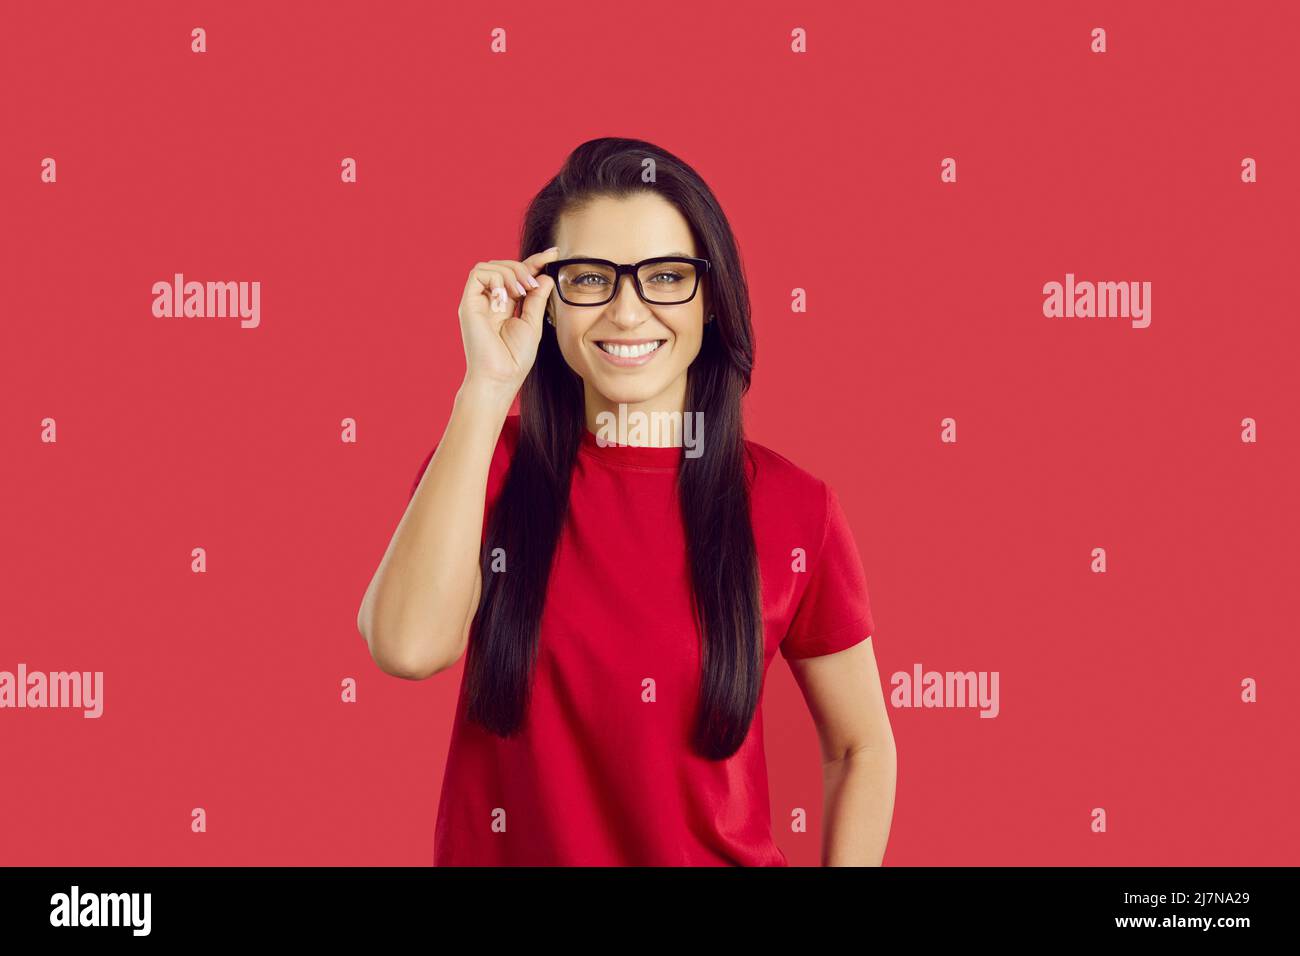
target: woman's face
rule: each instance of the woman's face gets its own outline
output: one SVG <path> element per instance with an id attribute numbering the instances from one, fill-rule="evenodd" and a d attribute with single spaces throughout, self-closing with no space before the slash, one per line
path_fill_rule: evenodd
<path id="1" fill-rule="evenodd" d="M 612 301 L 600 306 L 566 305 L 554 291 L 548 306 L 554 319 L 559 347 L 568 365 L 584 380 L 589 422 L 596 411 L 615 410 L 618 404 L 636 405 L 647 411 L 680 411 L 685 403 L 687 369 L 700 351 L 707 304 L 707 276 L 701 278 L 696 296 L 688 302 L 671 305 L 648 304 L 639 297 L 630 275 L 623 275 Z M 566 213 L 557 220 L 555 242 L 559 247 L 558 258 L 598 258 L 620 263 L 634 263 L 646 258 L 671 255 L 699 256 L 688 222 L 675 206 L 654 193 L 639 192 L 623 198 L 599 197 L 581 208 Z M 646 356 L 622 357 L 609 354 L 600 344 L 613 342 L 625 346 L 656 342 L 660 345 Z"/>

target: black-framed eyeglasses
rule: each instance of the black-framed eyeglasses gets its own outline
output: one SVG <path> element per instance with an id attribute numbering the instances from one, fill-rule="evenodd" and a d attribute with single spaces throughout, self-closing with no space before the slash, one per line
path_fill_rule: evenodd
<path id="1" fill-rule="evenodd" d="M 710 263 L 708 259 L 676 256 L 663 256 L 645 259 L 633 264 L 619 264 L 603 259 L 565 259 L 545 264 L 542 271 L 555 281 L 557 292 L 564 303 L 577 306 L 600 306 L 613 300 L 623 274 L 631 275 L 639 298 L 649 304 L 681 304 L 691 301 L 698 291 L 700 277 L 709 271 Z"/>

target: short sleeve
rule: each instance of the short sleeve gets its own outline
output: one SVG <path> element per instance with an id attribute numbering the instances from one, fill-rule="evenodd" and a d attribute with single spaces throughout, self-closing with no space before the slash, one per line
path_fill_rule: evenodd
<path id="1" fill-rule="evenodd" d="M 864 569 L 852 532 L 837 496 L 829 486 L 825 485 L 825 527 L 823 541 L 809 568 L 809 581 L 801 597 L 786 635 L 780 645 L 782 655 L 789 660 L 831 654 L 854 646 L 872 635 L 874 629 Z"/>

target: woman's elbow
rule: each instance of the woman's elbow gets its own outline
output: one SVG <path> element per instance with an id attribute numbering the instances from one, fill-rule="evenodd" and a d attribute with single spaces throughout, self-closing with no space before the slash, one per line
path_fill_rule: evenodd
<path id="1" fill-rule="evenodd" d="M 366 621 L 364 615 L 358 615 L 358 629 L 365 640 L 372 660 L 381 670 L 389 675 L 409 680 L 424 680 L 442 671 L 449 665 L 444 656 L 433 651 L 429 642 L 419 642 L 406 638 L 391 639 L 375 629 L 372 622 Z M 439 646 L 435 640 L 431 646 Z"/>
<path id="2" fill-rule="evenodd" d="M 439 658 L 427 653 L 410 651 L 410 642 L 398 642 L 395 648 L 382 641 L 368 640 L 372 660 L 384 673 L 407 680 L 424 680 L 442 671 L 447 665 Z"/>

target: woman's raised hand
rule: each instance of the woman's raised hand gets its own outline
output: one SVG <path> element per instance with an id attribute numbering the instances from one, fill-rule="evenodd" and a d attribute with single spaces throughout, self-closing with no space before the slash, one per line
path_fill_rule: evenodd
<path id="1" fill-rule="evenodd" d="M 466 358 L 466 383 L 487 388 L 512 401 L 534 363 L 543 327 L 545 306 L 554 286 L 553 279 L 541 273 L 542 266 L 558 257 L 558 247 L 552 247 L 522 260 L 491 260 L 478 262 L 471 269 L 459 308 L 459 315 Z M 518 316 L 515 307 L 521 302 Z"/>

